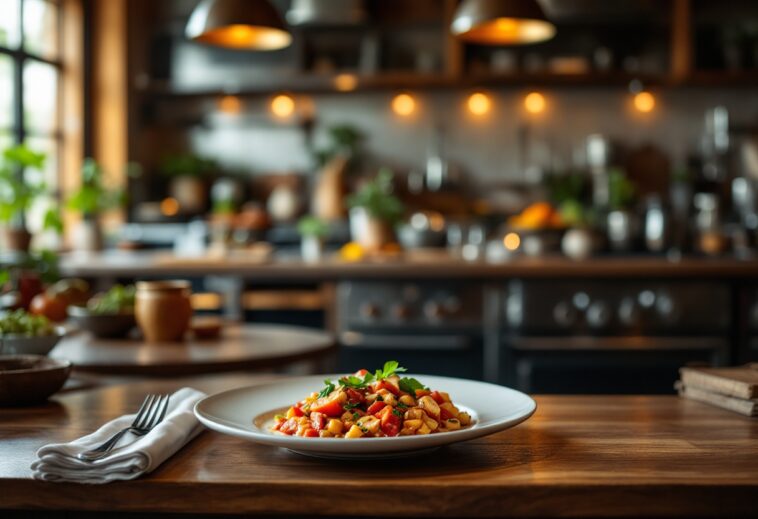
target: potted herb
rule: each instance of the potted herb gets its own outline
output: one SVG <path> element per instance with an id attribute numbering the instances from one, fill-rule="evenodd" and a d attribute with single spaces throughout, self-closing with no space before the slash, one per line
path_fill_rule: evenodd
<path id="1" fill-rule="evenodd" d="M 28 178 L 28 172 L 35 170 L 40 174 L 44 168 L 46 157 L 43 153 L 36 153 L 24 145 L 19 145 L 8 148 L 3 152 L 0 167 L 0 221 L 2 225 L 2 241 L 6 250 L 20 252 L 28 252 L 31 240 L 31 235 L 27 229 L 25 215 L 35 199 L 47 190 L 44 182 Z"/>
<path id="2" fill-rule="evenodd" d="M 382 168 L 376 176 L 357 191 L 348 197 L 346 202 L 350 212 L 350 228 L 352 240 L 358 243 L 366 250 L 375 251 L 393 240 L 394 226 L 402 216 L 404 208 L 402 203 L 393 193 L 393 174 L 388 168 Z"/>
<path id="3" fill-rule="evenodd" d="M 217 171 L 218 167 L 215 161 L 192 154 L 178 154 L 165 157 L 160 167 L 161 173 L 169 179 L 169 196 L 178 201 L 181 212 L 190 214 L 203 212 L 207 205 L 208 192 L 206 180 Z"/>
<path id="4" fill-rule="evenodd" d="M 612 168 L 608 173 L 609 210 L 606 220 L 607 235 L 611 249 L 618 252 L 627 252 L 633 249 L 635 238 L 639 225 L 635 214 L 630 210 L 635 198 L 635 189 L 633 184 L 628 178 L 623 170 L 618 168 Z"/>
<path id="5" fill-rule="evenodd" d="M 86 158 L 81 169 L 82 182 L 79 188 L 67 201 L 67 208 L 81 213 L 82 219 L 72 234 L 72 245 L 75 250 L 84 251 L 94 251 L 102 248 L 102 231 L 100 226 L 99 217 L 102 212 L 117 207 L 123 203 L 123 193 L 119 190 L 108 190 L 103 183 L 103 170 L 93 158 Z"/>
<path id="6" fill-rule="evenodd" d="M 348 125 L 340 125 L 329 128 L 328 133 L 329 142 L 327 146 L 315 152 L 315 159 L 321 171 L 314 187 L 311 206 L 314 215 L 327 221 L 340 220 L 344 218 L 344 197 L 345 193 L 344 182 L 345 174 L 354 167 L 359 158 L 363 136 L 355 127 Z"/>
<path id="7" fill-rule="evenodd" d="M 301 252 L 303 260 L 307 262 L 314 262 L 319 260 L 322 256 L 324 241 L 329 231 L 329 227 L 326 222 L 314 216 L 307 216 L 300 219 L 297 226 L 297 230 L 301 236 Z"/>
<path id="8" fill-rule="evenodd" d="M 564 225 L 568 227 L 561 240 L 561 248 L 563 252 L 567 257 L 578 260 L 585 259 L 594 253 L 598 247 L 598 239 L 592 225 L 594 219 L 591 210 L 587 208 L 577 199 L 569 198 L 564 200 L 559 209 L 560 217 Z"/>

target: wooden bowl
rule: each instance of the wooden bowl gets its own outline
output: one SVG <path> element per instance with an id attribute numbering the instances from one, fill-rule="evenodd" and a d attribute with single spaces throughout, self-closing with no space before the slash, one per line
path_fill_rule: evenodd
<path id="1" fill-rule="evenodd" d="M 70 374 L 72 366 L 69 361 L 54 359 L 38 355 L 13 355 L 9 356 L 0 356 L 0 407 L 32 405 L 44 402 L 50 396 L 60 390 Z"/>

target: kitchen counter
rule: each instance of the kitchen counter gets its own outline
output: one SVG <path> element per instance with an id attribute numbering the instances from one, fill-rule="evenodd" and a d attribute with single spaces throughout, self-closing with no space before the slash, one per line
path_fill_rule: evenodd
<path id="1" fill-rule="evenodd" d="M 112 252 L 97 254 L 63 256 L 60 269 L 65 276 L 93 277 L 162 277 L 218 275 L 239 277 L 257 281 L 298 282 L 315 282 L 348 279 L 490 279 L 520 277 L 632 277 L 649 278 L 656 277 L 679 278 L 758 278 L 758 260 L 752 259 L 684 257 L 676 262 L 662 257 L 599 257 L 581 261 L 574 261 L 561 256 L 530 258 L 523 257 L 500 263 L 481 261 L 470 262 L 451 257 L 446 251 L 408 253 L 394 257 L 350 262 L 332 258 L 315 263 L 304 263 L 296 257 L 275 255 L 270 258 L 247 256 L 243 253 L 231 253 L 224 257 L 178 257 L 169 252 Z"/>
<path id="2" fill-rule="evenodd" d="M 107 420 L 137 408 L 146 392 L 163 392 L 187 385 L 209 392 L 272 380 L 272 376 L 237 376 L 151 381 L 60 394 L 46 407 L 0 410 L 0 510 L 15 510 L 24 517 L 23 510 L 207 514 L 291 514 L 304 516 L 545 517 L 758 517 L 758 421 L 703 404 L 674 397 L 612 396 L 537 396 L 538 410 L 530 420 L 512 429 L 491 436 L 443 448 L 435 454 L 393 461 L 338 462 L 314 459 L 207 431 L 150 475 L 139 480 L 96 487 L 33 481 L 29 468 L 37 448 L 49 442 L 70 440 L 89 432 Z"/>

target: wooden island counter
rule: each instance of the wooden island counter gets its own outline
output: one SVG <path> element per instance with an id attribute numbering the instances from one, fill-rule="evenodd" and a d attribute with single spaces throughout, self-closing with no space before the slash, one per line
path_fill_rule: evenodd
<path id="1" fill-rule="evenodd" d="M 758 517 L 758 421 L 705 405 L 668 396 L 537 396 L 538 410 L 526 423 L 501 433 L 441 449 L 430 455 L 391 461 L 339 462 L 314 459 L 211 432 L 202 434 L 152 474 L 139 480 L 98 486 L 46 483 L 32 480 L 29 466 L 37 449 L 46 443 L 74 439 L 96 428 L 104 422 L 136 408 L 146 393 L 168 391 L 187 385 L 209 392 L 270 381 L 271 377 L 219 376 L 184 380 L 143 382 L 61 394 L 43 408 L 0 409 L 0 507 L 3 517 L 26 516 L 27 511 L 92 512 L 93 517 L 104 512 L 194 514 L 247 514 L 254 515 L 427 517 Z"/>

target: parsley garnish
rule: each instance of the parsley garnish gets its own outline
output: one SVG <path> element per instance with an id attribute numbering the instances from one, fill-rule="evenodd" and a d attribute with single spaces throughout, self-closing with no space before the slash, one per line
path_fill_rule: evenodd
<path id="1" fill-rule="evenodd" d="M 402 417 L 403 415 L 403 413 L 397 409 L 393 409 L 392 414 L 396 415 L 394 416 Z"/>
<path id="2" fill-rule="evenodd" d="M 382 395 L 378 395 L 376 399 L 378 401 L 384 401 L 384 400 Z"/>
<path id="3" fill-rule="evenodd" d="M 362 379 L 354 375 L 351 375 L 340 378 L 338 382 L 339 382 L 340 386 L 347 387 L 354 389 L 363 389 L 367 387 L 370 383 L 374 381 L 374 375 L 370 373 L 366 373 Z"/>
<path id="4" fill-rule="evenodd" d="M 415 390 L 422 390 L 427 389 L 424 385 L 420 383 L 417 379 L 408 377 L 402 377 L 399 382 L 399 388 L 403 391 L 415 395 Z"/>
<path id="5" fill-rule="evenodd" d="M 405 403 L 401 402 L 398 402 L 397 407 L 405 409 L 409 408 L 408 407 Z"/>
<path id="6" fill-rule="evenodd" d="M 343 407 L 345 410 L 350 410 L 360 406 L 360 403 L 349 403 L 344 404 Z"/>
<path id="7" fill-rule="evenodd" d="M 373 377 L 378 381 L 383 380 L 397 373 L 404 372 L 406 371 L 406 368 L 400 367 L 397 361 L 392 360 L 386 362 L 381 370 L 377 369 Z"/>
<path id="8" fill-rule="evenodd" d="M 318 395 L 319 398 L 323 398 L 327 396 L 333 391 L 334 391 L 335 387 L 334 384 L 329 380 L 327 379 L 323 381 L 325 382 L 326 386 Z"/>
<path id="9" fill-rule="evenodd" d="M 356 412 L 355 411 L 352 415 L 353 419 L 356 420 L 360 418 L 360 414 Z"/>

